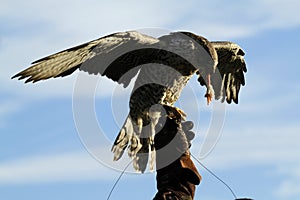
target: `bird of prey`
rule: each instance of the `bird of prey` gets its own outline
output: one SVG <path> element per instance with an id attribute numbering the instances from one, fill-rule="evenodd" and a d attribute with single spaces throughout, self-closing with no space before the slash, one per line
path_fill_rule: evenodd
<path id="1" fill-rule="evenodd" d="M 144 172 L 150 159 L 150 168 L 153 168 L 154 157 L 147 154 L 154 155 L 154 141 L 155 129 L 159 118 L 163 115 L 162 110 L 156 108 L 160 106 L 184 118 L 184 112 L 178 108 L 174 107 L 174 103 L 178 100 L 182 90 L 192 76 L 196 75 L 201 85 L 207 87 L 206 96 L 208 105 L 213 98 L 218 100 L 238 103 L 238 94 L 241 86 L 245 84 L 244 75 L 246 68 L 243 51 L 237 44 L 230 42 L 210 42 L 205 38 L 189 32 L 174 32 L 157 38 L 133 31 L 114 33 L 69 49 L 59 52 L 36 61 L 28 68 L 13 76 L 12 78 L 26 79 L 25 83 L 66 76 L 71 74 L 78 69 L 95 75 L 99 74 L 127 87 L 132 79 L 137 76 L 129 103 L 130 112 L 113 145 L 114 160 L 118 160 L 123 154 L 127 147 L 128 153 L 133 159 L 134 168 L 138 171 Z"/>

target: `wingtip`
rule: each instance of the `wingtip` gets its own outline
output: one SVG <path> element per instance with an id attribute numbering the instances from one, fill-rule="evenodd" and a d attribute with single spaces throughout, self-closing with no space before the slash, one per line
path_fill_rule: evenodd
<path id="1" fill-rule="evenodd" d="M 232 102 L 232 99 L 230 98 L 226 98 L 226 102 L 229 104 L 233 103 Z"/>
<path id="2" fill-rule="evenodd" d="M 18 80 L 20 80 L 21 76 L 19 72 L 18 74 L 16 74 L 11 77 L 11 79 L 15 79 L 15 78 L 19 77 Z"/>
<path id="3" fill-rule="evenodd" d="M 17 78 L 17 80 L 21 80 L 25 78 L 25 77 L 20 74 L 17 74 L 11 77 L 11 79 L 13 79 Z M 26 80 L 25 83 L 27 83 Z"/>
<path id="4" fill-rule="evenodd" d="M 234 99 L 233 98 L 233 102 L 236 104 L 238 104 L 238 98 Z"/>
<path id="5" fill-rule="evenodd" d="M 30 79 L 32 78 L 28 78 L 24 83 L 28 83 L 32 82 L 33 83 L 37 81 Z"/>
<path id="6" fill-rule="evenodd" d="M 24 82 L 25 84 L 30 82 L 34 83 L 40 80 L 35 80 L 31 78 L 25 77 L 27 76 L 17 75 L 19 74 L 15 75 L 12 77 L 11 78 L 11 79 L 18 78 L 18 80 L 22 80 L 26 78 L 29 78 L 25 80 Z"/>

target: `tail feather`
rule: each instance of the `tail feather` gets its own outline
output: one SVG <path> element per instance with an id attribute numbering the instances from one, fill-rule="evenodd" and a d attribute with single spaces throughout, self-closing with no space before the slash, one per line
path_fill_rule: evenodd
<path id="1" fill-rule="evenodd" d="M 143 147 L 139 150 L 134 159 L 134 168 L 138 171 L 144 172 L 147 166 L 148 161 L 149 161 L 149 165 L 150 171 L 154 171 L 155 159 L 155 158 L 154 137 L 156 133 L 156 126 L 161 116 L 166 116 L 166 112 L 163 106 L 159 104 L 157 104 L 152 106 L 149 110 L 149 115 L 150 123 L 147 125 L 144 124 L 141 134 L 140 140 Z"/>
<path id="2" fill-rule="evenodd" d="M 134 149 L 138 149 L 137 152 L 141 147 L 141 143 L 140 145 L 139 140 L 137 134 L 135 133 L 132 120 L 130 116 L 128 116 L 115 141 L 111 150 L 114 154 L 114 156 L 113 160 L 115 161 L 119 160 L 122 156 L 127 146 L 129 146 L 130 151 L 134 151 Z M 130 141 L 130 145 L 127 144 L 129 144 Z"/>
<path id="3" fill-rule="evenodd" d="M 147 166 L 149 158 L 149 153 L 151 153 L 150 160 L 150 170 L 154 169 L 155 158 L 153 155 L 154 149 L 153 144 L 154 146 L 154 137 L 152 128 L 156 126 L 152 125 L 143 127 L 142 126 L 143 121 L 138 120 L 138 124 L 133 121 L 129 114 L 126 120 L 117 137 L 115 141 L 111 150 L 114 154 L 113 160 L 116 161 L 120 159 L 124 153 L 125 149 L 128 148 L 128 154 L 133 160 L 133 165 L 135 170 L 140 172 L 144 172 Z"/>
<path id="4" fill-rule="evenodd" d="M 154 145 L 154 135 L 151 139 L 150 150 L 150 156 L 149 167 L 151 172 L 154 171 L 156 158 L 156 153 Z"/>
<path id="5" fill-rule="evenodd" d="M 134 168 L 138 171 L 142 172 L 143 173 L 146 169 L 148 161 L 149 161 L 150 165 L 150 171 L 153 171 L 155 162 L 154 145 L 155 126 L 157 123 L 157 121 L 154 121 L 152 120 L 149 125 L 143 127 L 142 132 L 140 138 L 140 142 L 142 146 L 143 147 L 139 150 L 134 158 L 133 165 L 134 163 Z M 152 123 L 154 122 L 155 124 Z"/>
<path id="6" fill-rule="evenodd" d="M 128 136 L 125 130 L 125 129 L 122 128 L 117 137 L 111 150 L 114 154 L 114 156 L 113 160 L 115 161 L 119 160 L 122 156 L 128 144 Z"/>
<path id="7" fill-rule="evenodd" d="M 133 165 L 136 170 L 143 173 L 146 169 L 149 157 L 149 149 L 150 151 L 149 144 L 149 138 L 140 138 L 140 141 L 142 146 L 141 148 L 134 157 L 133 160 Z"/>
<path id="8" fill-rule="evenodd" d="M 153 171 L 155 163 L 156 157 L 154 145 L 154 137 L 156 133 L 156 127 L 158 123 L 161 116 L 167 116 L 173 118 L 181 119 L 185 117 L 185 115 L 183 111 L 175 107 L 165 105 L 163 110 L 160 108 L 150 109 L 149 116 L 150 122 L 147 126 L 141 118 L 136 121 L 132 119 L 129 114 L 116 139 L 112 148 L 112 152 L 114 153 L 114 161 L 119 160 L 124 153 L 125 149 L 128 148 L 128 154 L 133 160 L 133 166 L 136 171 L 143 173 L 146 169 L 148 163 L 149 161 L 149 165 L 150 171 Z"/>

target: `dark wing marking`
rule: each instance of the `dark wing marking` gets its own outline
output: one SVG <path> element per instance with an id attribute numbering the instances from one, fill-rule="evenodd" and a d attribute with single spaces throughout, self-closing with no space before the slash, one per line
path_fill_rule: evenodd
<path id="1" fill-rule="evenodd" d="M 143 58 L 144 52 L 139 50 L 137 54 L 127 54 L 128 58 L 122 60 L 122 62 L 114 62 L 117 58 L 124 54 L 137 49 L 141 49 L 150 47 L 154 44 L 159 42 L 159 39 L 144 35 L 134 31 L 125 32 L 115 33 L 92 41 L 54 54 L 31 63 L 34 64 L 30 67 L 13 76 L 12 78 L 26 79 L 25 83 L 30 82 L 34 82 L 47 79 L 53 77 L 57 77 L 66 76 L 78 69 L 88 72 L 90 74 L 98 74 L 105 75 L 112 80 L 117 81 L 127 72 L 138 65 L 139 60 L 136 64 L 127 61 L 141 57 Z M 135 76 L 138 71 L 137 68 L 129 73 L 131 78 Z M 110 68 L 112 66 L 115 68 Z"/>
<path id="2" fill-rule="evenodd" d="M 218 69 L 215 73 L 211 75 L 211 84 L 214 90 L 216 99 L 221 99 L 222 103 L 226 99 L 227 102 L 230 103 L 233 101 L 238 104 L 238 96 L 241 86 L 245 86 L 245 81 L 244 74 L 247 70 L 244 58 L 245 53 L 237 44 L 230 42 L 211 42 L 217 52 L 218 56 L 218 62 L 217 69 Z M 198 80 L 201 85 L 206 85 L 205 79 L 200 75 Z"/>

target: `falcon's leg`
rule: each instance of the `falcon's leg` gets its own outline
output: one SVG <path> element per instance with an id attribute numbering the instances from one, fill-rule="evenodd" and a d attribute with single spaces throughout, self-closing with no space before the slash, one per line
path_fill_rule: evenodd
<path id="1" fill-rule="evenodd" d="M 184 121 L 186 116 L 185 112 L 179 108 L 175 107 L 173 107 L 173 112 L 172 113 L 174 114 L 174 118 L 176 118 L 180 119 Z"/>

